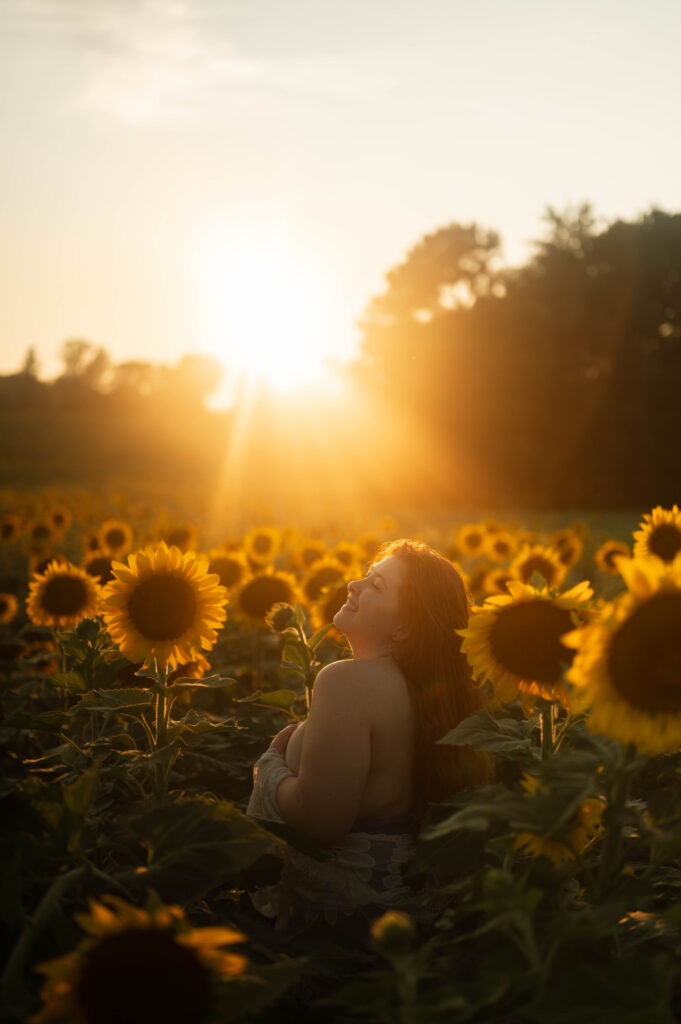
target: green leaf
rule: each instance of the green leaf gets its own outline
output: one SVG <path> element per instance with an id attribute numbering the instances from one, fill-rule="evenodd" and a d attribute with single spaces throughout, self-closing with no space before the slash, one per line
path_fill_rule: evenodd
<path id="1" fill-rule="evenodd" d="M 173 694 L 195 689 L 199 688 L 218 689 L 222 689 L 236 686 L 237 681 L 230 677 L 223 677 L 216 674 L 199 679 L 195 679 L 188 677 L 182 677 L 176 680 L 166 688 L 169 694 Z"/>
<path id="2" fill-rule="evenodd" d="M 436 742 L 456 746 L 467 746 L 475 750 L 485 750 L 507 759 L 523 762 L 539 760 L 541 756 L 539 749 L 533 742 L 529 734 L 536 725 L 532 722 L 519 722 L 509 718 L 494 719 L 487 710 L 483 709 L 474 713 Z"/>
<path id="3" fill-rule="evenodd" d="M 235 702 L 241 704 L 254 704 L 252 705 L 287 711 L 289 714 L 293 714 L 293 706 L 298 698 L 298 694 L 294 691 L 282 689 L 264 693 L 258 690 L 246 697 L 235 699 Z"/>
<path id="4" fill-rule="evenodd" d="M 49 683 L 75 693 L 87 691 L 87 685 L 81 674 L 75 671 L 71 671 L 64 673 L 56 673 L 48 678 Z"/>
<path id="5" fill-rule="evenodd" d="M 304 626 L 306 618 L 306 614 L 302 606 L 298 603 L 296 603 L 295 608 L 295 621 L 302 631 Z"/>
<path id="6" fill-rule="evenodd" d="M 87 693 L 67 714 L 74 715 L 84 712 L 123 712 L 142 711 L 153 703 L 154 695 L 148 690 L 139 688 L 124 688 L 119 690 L 98 691 L 94 690 Z"/>
<path id="7" fill-rule="evenodd" d="M 306 647 L 298 640 L 289 639 L 285 643 L 282 654 L 282 666 L 293 669 L 306 677 L 311 663 L 310 653 Z"/>
<path id="8" fill-rule="evenodd" d="M 308 640 L 309 647 L 314 651 L 322 640 L 333 627 L 333 623 L 329 623 L 313 634 Z"/>
<path id="9" fill-rule="evenodd" d="M 99 784 L 99 764 L 94 764 L 78 779 L 69 785 L 62 785 L 62 792 L 65 805 L 75 816 L 83 817 L 91 804 L 97 792 Z"/>

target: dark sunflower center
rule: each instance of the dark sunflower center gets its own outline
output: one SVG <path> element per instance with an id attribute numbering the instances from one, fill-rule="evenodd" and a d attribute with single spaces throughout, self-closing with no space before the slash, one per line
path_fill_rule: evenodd
<path id="1" fill-rule="evenodd" d="M 674 558 L 681 548 L 681 531 L 678 526 L 670 523 L 666 523 L 656 527 L 651 533 L 649 539 L 649 551 L 666 562 L 671 562 Z"/>
<path id="2" fill-rule="evenodd" d="M 528 582 L 531 578 L 534 572 L 540 573 L 546 581 L 547 585 L 550 586 L 555 576 L 555 567 L 549 560 L 540 555 L 535 555 L 528 558 L 521 566 L 521 574 L 523 582 Z"/>
<path id="3" fill-rule="evenodd" d="M 253 548 L 256 553 L 261 555 L 266 554 L 271 550 L 272 543 L 270 538 L 266 535 L 261 534 L 256 536 L 253 542 Z"/>
<path id="4" fill-rule="evenodd" d="M 0 596 L 0 617 L 6 614 L 10 607 L 9 601 L 5 598 Z"/>
<path id="5" fill-rule="evenodd" d="M 54 524 L 58 527 L 62 526 L 65 522 L 65 518 L 64 514 L 59 512 L 52 513 L 52 520 Z"/>
<path id="6" fill-rule="evenodd" d="M 337 581 L 340 575 L 339 571 L 334 567 L 330 566 L 326 566 L 314 572 L 304 585 L 304 590 L 308 599 L 312 601 L 316 600 L 321 594 L 324 588 Z"/>
<path id="7" fill-rule="evenodd" d="M 124 531 L 119 528 L 112 528 L 105 534 L 105 540 L 107 545 L 112 548 L 117 548 L 124 545 L 126 538 Z"/>
<path id="8" fill-rule="evenodd" d="M 12 537 L 14 534 L 14 525 L 10 522 L 3 522 L 0 527 L 0 534 L 3 540 Z"/>
<path id="9" fill-rule="evenodd" d="M 607 550 L 604 556 L 604 562 L 611 568 L 615 568 L 615 557 L 620 556 L 625 553 L 621 549 L 612 547 L 614 548 Z"/>
<path id="10" fill-rule="evenodd" d="M 85 567 L 86 570 L 89 575 L 99 578 L 102 583 L 106 583 L 113 578 L 113 573 L 111 568 L 112 560 L 105 556 L 89 559 Z"/>
<path id="11" fill-rule="evenodd" d="M 36 524 L 31 531 L 32 538 L 37 541 L 43 541 L 51 536 L 51 529 L 45 524 Z"/>
<path id="12" fill-rule="evenodd" d="M 466 542 L 469 548 L 473 549 L 479 547 L 482 542 L 482 534 L 475 532 L 468 534 L 466 538 Z"/>
<path id="13" fill-rule="evenodd" d="M 249 615 L 255 618 L 264 618 L 273 604 L 278 602 L 291 603 L 291 592 L 287 581 L 276 577 L 260 577 L 253 580 L 245 586 L 241 594 L 240 603 L 243 610 Z"/>
<path id="14" fill-rule="evenodd" d="M 124 932 L 103 939 L 86 954 L 76 989 L 77 1004 L 89 1024 L 151 1024 L 158 1021 L 164 1024 L 200 1024 L 207 1019 L 210 1008 L 210 980 L 206 969 L 191 950 L 179 945 L 170 934 L 150 929 Z"/>
<path id="15" fill-rule="evenodd" d="M 336 552 L 336 557 L 339 562 L 345 566 L 347 566 L 351 564 L 353 557 L 353 553 L 350 551 L 341 549 L 341 550 Z"/>
<path id="16" fill-rule="evenodd" d="M 196 599 L 194 589 L 187 580 L 167 573 L 156 573 L 138 584 L 128 598 L 128 613 L 135 627 L 141 635 L 155 641 L 165 641 L 176 640 L 192 626 L 196 611 Z"/>
<path id="17" fill-rule="evenodd" d="M 75 576 L 63 575 L 57 575 L 48 579 L 43 590 L 41 601 L 43 609 L 53 616 L 70 616 L 78 613 L 87 605 L 88 595 L 87 586 L 83 580 Z"/>
<path id="18" fill-rule="evenodd" d="M 613 635 L 608 658 L 609 675 L 616 690 L 633 705 L 650 713 L 681 712 L 681 592 L 658 594 L 635 610 Z"/>
<path id="19" fill-rule="evenodd" d="M 531 601 L 505 607 L 500 612 L 492 630 L 490 641 L 493 656 L 504 668 L 524 680 L 548 683 L 559 681 L 563 667 L 572 661 L 574 653 L 560 642 L 560 637 L 574 627 L 568 611 L 544 601 Z"/>
<path id="20" fill-rule="evenodd" d="M 243 567 L 237 560 L 224 557 L 217 557 L 210 562 L 208 571 L 219 575 L 221 585 L 229 588 L 240 581 L 243 571 Z"/>
<path id="21" fill-rule="evenodd" d="M 90 536 L 87 541 L 87 546 L 88 550 L 95 551 L 99 550 L 100 545 L 99 540 L 97 536 Z"/>
<path id="22" fill-rule="evenodd" d="M 508 542 L 501 540 L 496 540 L 493 545 L 495 553 L 501 556 L 506 556 L 509 552 L 509 547 Z"/>
<path id="23" fill-rule="evenodd" d="M 302 561 L 305 567 L 309 567 L 322 556 L 318 548 L 314 547 L 304 548 L 302 555 Z"/>

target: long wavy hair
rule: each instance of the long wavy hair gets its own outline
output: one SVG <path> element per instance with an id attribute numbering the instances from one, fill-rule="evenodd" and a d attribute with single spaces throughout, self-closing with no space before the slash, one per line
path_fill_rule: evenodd
<path id="1" fill-rule="evenodd" d="M 486 753 L 436 742 L 474 711 L 484 708 L 487 703 L 483 690 L 474 684 L 468 663 L 460 648 L 461 639 L 454 630 L 466 628 L 469 615 L 470 599 L 461 575 L 448 560 L 424 543 L 408 540 L 400 540 L 384 544 L 376 554 L 374 562 L 393 555 L 404 565 L 406 571 L 399 595 L 403 623 L 407 633 L 404 639 L 392 642 L 392 654 L 406 680 L 412 706 L 414 745 L 413 752 L 414 832 L 418 831 L 428 805 L 448 798 L 464 787 L 491 781 L 494 770 L 493 759 Z"/>

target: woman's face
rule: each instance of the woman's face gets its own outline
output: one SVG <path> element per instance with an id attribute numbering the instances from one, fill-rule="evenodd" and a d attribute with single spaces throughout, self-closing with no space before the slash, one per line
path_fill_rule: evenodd
<path id="1" fill-rule="evenodd" d="M 348 583 L 348 598 L 333 618 L 334 624 L 347 637 L 356 658 L 375 658 L 389 654 L 391 641 L 400 639 L 404 632 L 400 602 L 400 594 L 405 574 L 405 566 L 396 556 L 392 555 L 374 564 L 365 577 Z"/>

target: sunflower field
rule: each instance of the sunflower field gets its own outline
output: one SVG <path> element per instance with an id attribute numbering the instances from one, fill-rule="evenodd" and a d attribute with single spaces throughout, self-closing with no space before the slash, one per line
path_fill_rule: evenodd
<path id="1" fill-rule="evenodd" d="M 370 531 L 334 523 L 305 531 L 256 516 L 248 529 L 222 537 L 203 522 L 118 495 L 5 493 L 0 506 L 0 663 L 2 670 L 2 1019 L 9 1023 L 62 1021 L 83 1024 L 261 1021 L 490 1022 L 497 1024 L 671 1024 L 681 1018 L 681 516 L 678 506 L 638 512 L 633 525 L 578 520 L 556 524 L 476 518 L 432 524 L 376 522 Z M 490 707 L 467 718 L 438 742 L 487 751 L 495 757 L 495 779 L 428 808 L 407 877 L 426 910 L 423 921 L 398 911 L 387 912 L 351 944 L 329 932 L 318 942 L 277 931 L 253 910 L 248 893 L 277 880 L 286 843 L 323 859 L 324 853 L 290 828 L 246 817 L 254 763 L 284 725 L 305 719 L 317 671 L 350 652 L 332 624 L 350 581 L 363 574 L 382 543 L 401 534 L 428 542 L 459 568 L 470 590 L 473 610 L 460 642 Z"/>

